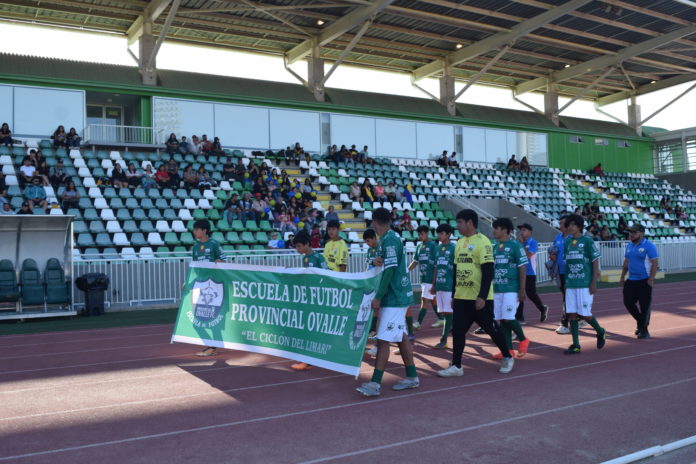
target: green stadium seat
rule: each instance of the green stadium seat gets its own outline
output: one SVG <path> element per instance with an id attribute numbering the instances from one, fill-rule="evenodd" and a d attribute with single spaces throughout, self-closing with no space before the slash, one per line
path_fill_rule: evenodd
<path id="1" fill-rule="evenodd" d="M 147 215 L 144 211 L 144 210 L 139 208 L 133 210 L 133 219 L 137 221 L 142 221 L 147 219 Z"/>
<path id="2" fill-rule="evenodd" d="M 82 233 L 78 235 L 77 239 L 77 243 L 78 247 L 84 248 L 85 247 L 92 247 L 96 244 L 95 243 L 90 233 Z"/>
<path id="3" fill-rule="evenodd" d="M 165 244 L 169 245 L 170 246 L 175 246 L 180 244 L 181 243 L 179 239 L 177 234 L 173 232 L 167 232 L 169 233 L 165 233 L 164 240 Z"/>
<path id="4" fill-rule="evenodd" d="M 212 221 L 217 221 L 221 219 L 221 216 L 217 209 L 209 209 L 206 215 L 207 219 L 208 219 Z"/>
<path id="5" fill-rule="evenodd" d="M 112 247 L 113 243 L 108 233 L 99 233 L 96 237 L 96 245 L 99 247 Z"/>
<path id="6" fill-rule="evenodd" d="M 242 242 L 241 238 L 240 238 L 238 233 L 234 231 L 231 231 L 226 233 L 226 242 L 237 245 L 235 244 L 241 244 Z"/>
<path id="7" fill-rule="evenodd" d="M 171 221 L 179 219 L 178 218 L 177 212 L 171 209 L 165 209 L 164 211 L 163 218 L 168 221 Z"/>
<path id="8" fill-rule="evenodd" d="M 148 211 L 148 219 L 152 220 L 153 221 L 161 220 L 163 219 L 162 215 L 159 210 L 153 207 L 153 208 Z"/>
<path id="9" fill-rule="evenodd" d="M 31 259 L 24 259 L 20 273 L 20 280 L 22 303 L 23 306 L 32 306 L 43 305 L 45 301 L 45 293 L 39 270 L 35 260 Z"/>
<path id="10" fill-rule="evenodd" d="M 130 241 L 131 245 L 137 247 L 147 246 L 149 245 L 143 234 L 144 233 L 138 232 L 132 234 Z"/>
<path id="11" fill-rule="evenodd" d="M 0 260 L 0 302 L 16 302 L 19 300 L 20 294 L 19 288 L 17 284 L 17 278 L 15 268 L 11 261 L 7 259 Z"/>
<path id="12" fill-rule="evenodd" d="M 138 232 L 140 229 L 133 220 L 127 220 L 123 223 L 122 228 L 125 233 L 131 233 Z"/>
<path id="13" fill-rule="evenodd" d="M 156 230 L 151 221 L 149 220 L 144 220 L 140 222 L 139 227 L 139 231 L 145 233 L 155 232 Z"/>
<path id="14" fill-rule="evenodd" d="M 217 232 L 213 232 L 211 238 L 215 240 L 222 245 L 227 243 L 225 237 L 222 232 L 216 231 Z"/>
<path id="15" fill-rule="evenodd" d="M 241 220 L 233 220 L 232 224 L 231 225 L 232 230 L 238 232 L 242 232 L 246 230 Z M 247 221 L 250 222 L 254 222 L 252 221 Z"/>
<path id="16" fill-rule="evenodd" d="M 244 231 L 241 235 L 241 239 L 243 243 L 248 244 L 254 244 L 256 243 L 256 239 L 252 232 L 248 231 Z"/>
<path id="17" fill-rule="evenodd" d="M 193 245 L 195 242 L 195 240 L 193 236 L 190 232 L 185 232 L 181 234 L 180 239 L 181 244 L 187 246 Z"/>
<path id="18" fill-rule="evenodd" d="M 194 220 L 199 220 L 206 219 L 206 215 L 205 211 L 200 209 L 195 209 L 192 216 Z"/>

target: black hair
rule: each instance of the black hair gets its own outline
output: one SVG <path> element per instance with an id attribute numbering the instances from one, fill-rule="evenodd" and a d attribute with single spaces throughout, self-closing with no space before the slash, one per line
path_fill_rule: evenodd
<path id="1" fill-rule="evenodd" d="M 462 209 L 456 216 L 457 221 L 460 219 L 464 221 L 471 221 L 474 227 L 478 227 L 478 214 L 474 210 L 468 209 Z"/>
<path id="2" fill-rule="evenodd" d="M 566 217 L 565 222 L 566 227 L 570 227 L 570 224 L 574 224 L 578 227 L 580 231 L 582 231 L 584 227 L 584 220 L 582 216 L 580 215 L 575 214 L 571 214 Z"/>
<path id="3" fill-rule="evenodd" d="M 340 222 L 336 220 L 332 220 L 327 223 L 327 229 L 330 228 L 335 228 L 340 229 Z"/>
<path id="4" fill-rule="evenodd" d="M 299 244 L 308 245 L 310 242 L 310 237 L 309 233 L 305 230 L 303 229 L 296 234 L 293 239 L 293 243 L 295 244 Z"/>
<path id="5" fill-rule="evenodd" d="M 372 229 L 366 229 L 363 234 L 363 238 L 364 240 L 376 238 L 376 232 Z"/>
<path id="6" fill-rule="evenodd" d="M 492 227 L 495 228 L 505 229 L 509 234 L 514 229 L 512 221 L 509 218 L 505 217 L 499 217 L 501 218 L 498 218 L 492 223 Z"/>
<path id="7" fill-rule="evenodd" d="M 445 223 L 443 223 L 438 226 L 436 230 L 437 234 L 442 233 L 452 234 L 453 230 L 453 229 L 449 224 Z"/>
<path id="8" fill-rule="evenodd" d="M 424 233 L 428 234 L 430 233 L 430 229 L 429 226 L 424 225 L 417 227 L 417 233 Z"/>
<path id="9" fill-rule="evenodd" d="M 204 219 L 202 220 L 197 220 L 194 224 L 194 229 L 199 229 L 206 230 L 206 234 L 209 235 L 211 230 L 211 226 L 209 221 Z"/>
<path id="10" fill-rule="evenodd" d="M 383 225 L 387 224 L 391 224 L 392 219 L 391 212 L 385 208 L 380 207 L 374 210 L 372 216 L 372 220 L 378 223 Z"/>

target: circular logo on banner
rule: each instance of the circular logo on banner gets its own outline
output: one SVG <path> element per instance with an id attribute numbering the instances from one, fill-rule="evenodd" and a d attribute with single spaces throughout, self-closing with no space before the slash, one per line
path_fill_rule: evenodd
<path id="1" fill-rule="evenodd" d="M 214 327 L 222 321 L 221 309 L 223 305 L 224 295 L 224 285 L 209 278 L 204 281 L 198 280 L 194 282 L 191 294 L 191 300 L 194 316 L 202 328 L 207 328 Z"/>

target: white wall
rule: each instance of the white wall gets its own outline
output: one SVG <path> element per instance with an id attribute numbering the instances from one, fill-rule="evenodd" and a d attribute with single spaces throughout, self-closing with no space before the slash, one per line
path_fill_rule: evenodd
<path id="1" fill-rule="evenodd" d="M 34 87 L 12 86 L 14 94 L 13 120 L 8 122 L 13 134 L 39 136 L 48 138 L 60 124 L 66 127 L 66 132 L 71 127 L 75 127 L 77 131 L 81 133 L 85 125 L 85 92 L 80 90 L 69 90 Z"/>
<path id="2" fill-rule="evenodd" d="M 270 147 L 269 132 L 269 109 L 249 106 L 225 104 L 215 104 L 215 134 L 220 137 L 223 144 L 243 148 L 265 148 Z"/>
<path id="3" fill-rule="evenodd" d="M 443 150 L 447 150 L 450 155 L 454 148 L 454 126 L 445 124 L 422 123 L 418 122 L 416 126 L 417 136 L 417 150 L 418 158 L 425 159 L 434 159 L 440 156 Z"/>
<path id="4" fill-rule="evenodd" d="M 331 130 L 331 143 L 338 146 L 345 145 L 349 148 L 354 143 L 359 152 L 366 144 L 368 147 L 368 152 L 374 156 L 376 139 L 375 130 L 375 119 L 370 117 L 354 116 L 335 114 L 331 114 L 330 118 Z M 325 150 L 326 146 L 321 148 Z"/>
<path id="5" fill-rule="evenodd" d="M 270 109 L 270 148 L 273 150 L 283 149 L 287 146 L 300 142 L 304 149 L 311 152 L 320 152 L 320 128 L 319 112 L 288 110 Z"/>
<path id="6" fill-rule="evenodd" d="M 413 158 L 417 157 L 416 126 L 415 122 L 399 120 L 376 118 L 376 144 L 374 156 L 383 157 L 409 157 Z"/>
<path id="7" fill-rule="evenodd" d="M 10 127 L 14 134 L 13 108 L 13 87 L 8 85 L 0 85 L 0 102 L 2 102 L 0 105 L 0 125 L 6 122 Z"/>

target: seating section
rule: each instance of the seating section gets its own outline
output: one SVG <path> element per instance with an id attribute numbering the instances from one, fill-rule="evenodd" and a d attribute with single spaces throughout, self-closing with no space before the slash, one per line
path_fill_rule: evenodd
<path id="1" fill-rule="evenodd" d="M 44 285 L 41 279 L 41 275 L 35 260 L 31 259 L 24 259 L 20 273 L 21 294 L 22 300 L 22 306 L 34 306 L 43 305 L 45 301 L 45 294 Z"/>
<path id="2" fill-rule="evenodd" d="M 15 268 L 11 261 L 7 259 L 0 260 L 0 302 L 5 303 L 16 303 L 20 297 L 20 292 L 17 283 L 17 278 Z"/>
<path id="3" fill-rule="evenodd" d="M 67 304 L 69 300 L 68 286 L 65 277 L 64 271 L 59 261 L 55 258 L 50 258 L 47 263 L 44 273 L 44 281 L 46 296 L 46 303 L 50 305 L 56 305 Z"/>

